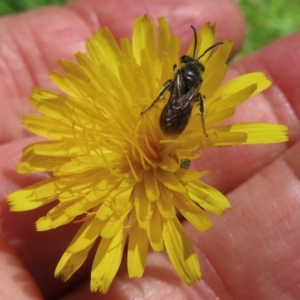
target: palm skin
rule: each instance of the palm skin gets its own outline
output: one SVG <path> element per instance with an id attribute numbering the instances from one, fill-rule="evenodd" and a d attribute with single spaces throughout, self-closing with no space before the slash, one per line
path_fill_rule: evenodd
<path id="1" fill-rule="evenodd" d="M 183 48 L 190 39 L 190 24 L 197 28 L 208 21 L 219 24 L 219 41 L 227 37 L 235 42 L 235 52 L 241 46 L 244 34 L 244 24 L 241 14 L 232 0 L 216 3 L 209 0 L 171 1 L 139 1 L 138 5 L 128 0 L 122 2 L 114 1 L 78 0 L 62 8 L 48 8 L 16 16 L 7 17 L 0 20 L 0 84 L 1 98 L 0 124 L 1 128 L 0 145 L 1 192 L 0 281 L 0 299 L 13 299 L 16 294 L 22 299 L 136 299 L 216 299 L 296 299 L 300 293 L 300 196 L 300 154 L 299 131 L 300 97 L 299 77 L 300 73 L 300 33 L 283 38 L 248 57 L 232 65 L 229 77 L 254 71 L 264 71 L 274 83 L 267 91 L 243 104 L 238 110 L 232 121 L 261 121 L 285 124 L 289 126 L 290 141 L 285 144 L 208 149 L 202 152 L 202 158 L 191 166 L 195 169 L 212 171 L 204 180 L 228 195 L 232 208 L 221 217 L 212 217 L 215 226 L 203 235 L 183 221 L 184 226 L 192 241 L 201 261 L 203 279 L 190 287 L 181 282 L 163 253 L 150 253 L 144 278 L 137 280 L 128 279 L 125 261 L 107 295 L 92 294 L 89 290 L 89 274 L 91 259 L 66 283 L 53 277 L 54 268 L 77 228 L 79 224 L 72 224 L 52 231 L 40 233 L 35 231 L 34 222 L 47 211 L 48 207 L 21 213 L 10 213 L 5 199 L 8 193 L 41 179 L 42 175 L 19 175 L 15 173 L 15 166 L 20 158 L 22 147 L 38 139 L 29 135 L 21 125 L 21 116 L 32 111 L 27 100 L 32 86 L 52 87 L 47 77 L 51 70 L 57 68 L 56 61 L 61 57 L 72 59 L 75 52 L 84 50 L 84 41 L 101 26 L 109 26 L 117 38 L 130 35 L 134 16 L 148 13 L 154 18 L 163 14 L 171 25 L 172 31 L 183 38 Z"/>

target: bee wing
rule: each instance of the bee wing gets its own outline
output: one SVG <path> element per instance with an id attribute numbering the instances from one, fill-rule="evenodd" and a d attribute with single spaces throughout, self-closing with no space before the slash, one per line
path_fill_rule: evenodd
<path id="1" fill-rule="evenodd" d="M 168 104 L 164 108 L 161 115 L 160 120 L 160 125 L 164 132 L 169 135 L 178 135 L 184 130 L 188 123 L 190 119 L 194 103 L 197 99 L 199 95 L 199 90 L 201 83 L 198 85 L 196 85 L 183 94 L 184 86 L 182 82 L 179 77 L 178 82 L 179 83 L 175 82 Z"/>
<path id="2" fill-rule="evenodd" d="M 194 101 L 198 97 L 199 91 L 202 81 L 200 80 L 191 87 L 188 86 L 184 77 L 181 69 L 179 69 L 174 79 L 174 82 L 173 87 L 171 93 L 170 101 L 169 102 L 173 104 L 173 108 L 185 109 L 184 108 L 185 106 Z"/>

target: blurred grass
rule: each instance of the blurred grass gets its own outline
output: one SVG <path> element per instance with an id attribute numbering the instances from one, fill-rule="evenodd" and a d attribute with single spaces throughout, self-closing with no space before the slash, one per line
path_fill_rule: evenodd
<path id="1" fill-rule="evenodd" d="M 300 0 L 235 0 L 241 7 L 247 22 L 247 38 L 243 48 L 239 56 L 243 56 L 256 50 L 276 39 L 300 29 Z M 50 5 L 67 3 L 67 0 L 0 0 L 0 15 L 4 15 L 11 14 L 35 8 Z"/>
<path id="2" fill-rule="evenodd" d="M 62 4 L 68 1 L 64 0 L 0 0 L 0 15 L 5 15 L 19 12 L 49 5 Z"/>
<path id="3" fill-rule="evenodd" d="M 279 37 L 287 35 L 300 29 L 300 0 L 235 0 L 241 7 L 245 17 L 247 25 L 247 38 L 240 55 L 244 55 L 250 53 L 279 38 Z"/>

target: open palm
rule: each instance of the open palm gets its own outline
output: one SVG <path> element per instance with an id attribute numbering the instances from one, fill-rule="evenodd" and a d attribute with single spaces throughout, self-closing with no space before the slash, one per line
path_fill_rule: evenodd
<path id="1" fill-rule="evenodd" d="M 75 52 L 84 50 L 84 41 L 101 26 L 109 26 L 117 38 L 131 35 L 133 17 L 147 13 L 153 17 L 166 16 L 173 32 L 182 37 L 184 47 L 191 38 L 190 25 L 198 27 L 209 21 L 218 24 L 220 41 L 226 38 L 234 40 L 236 52 L 243 41 L 244 23 L 239 11 L 232 0 L 215 1 L 203 0 L 176 1 L 172 0 L 138 1 L 130 0 L 122 1 L 78 0 L 62 8 L 49 8 L 0 19 L 0 129 L 1 208 L 0 213 L 2 233 L 0 237 L 0 299 L 13 299 L 18 295 L 19 299 L 214 299 L 297 299 L 300 294 L 300 183 L 300 145 L 299 141 L 300 87 L 300 33 L 284 38 L 233 65 L 229 77 L 253 71 L 264 71 L 274 84 L 264 93 L 248 101 L 237 110 L 234 121 L 262 121 L 289 125 L 290 142 L 286 144 L 209 149 L 204 150 L 200 159 L 191 166 L 199 170 L 212 170 L 205 180 L 226 194 L 233 208 L 221 217 L 212 216 L 214 227 L 206 233 L 200 233 L 183 221 L 186 230 L 200 258 L 203 279 L 189 288 L 178 277 L 164 254 L 154 252 L 149 255 L 145 274 L 142 279 L 128 279 L 125 262 L 106 296 L 89 292 L 89 278 L 91 259 L 66 283 L 52 277 L 56 264 L 78 228 L 78 224 L 73 224 L 47 232 L 35 232 L 34 222 L 47 211 L 48 207 L 21 213 L 10 212 L 5 198 L 10 192 L 40 180 L 42 175 L 20 175 L 15 173 L 15 167 L 20 158 L 23 146 L 38 140 L 26 133 L 21 124 L 22 115 L 32 111 L 27 101 L 32 86 L 52 87 L 46 75 L 56 67 L 56 60 L 61 57 L 72 60 Z"/>

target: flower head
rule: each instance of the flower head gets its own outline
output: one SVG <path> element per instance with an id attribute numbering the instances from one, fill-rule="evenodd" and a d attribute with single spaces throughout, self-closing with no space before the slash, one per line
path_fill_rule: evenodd
<path id="1" fill-rule="evenodd" d="M 166 81 L 173 78 L 173 64 L 179 65 L 180 39 L 172 34 L 164 18 L 159 18 L 159 36 L 148 16 L 135 19 L 132 41 L 121 39 L 118 45 L 108 28 L 101 28 L 86 44 L 88 54 L 76 53 L 77 64 L 60 59 L 60 65 L 65 71 L 65 75 L 54 71 L 50 77 L 63 93 L 58 93 L 38 88 L 33 90 L 30 102 L 42 115 L 25 115 L 24 124 L 28 130 L 50 140 L 30 145 L 24 149 L 22 160 L 18 167 L 19 173 L 50 172 L 50 178 L 10 194 L 8 200 L 13 211 L 31 210 L 52 202 L 57 203 L 46 215 L 37 220 L 36 227 L 38 231 L 53 229 L 71 222 L 82 222 L 81 227 L 62 256 L 55 270 L 55 275 L 67 280 L 83 263 L 93 245 L 98 244 L 91 272 L 91 290 L 106 292 L 119 268 L 126 241 L 128 236 L 127 264 L 129 277 L 142 277 L 149 248 L 155 251 L 166 251 L 177 273 L 187 284 L 191 284 L 201 277 L 199 262 L 196 254 L 178 219 L 178 212 L 196 228 L 203 232 L 213 226 L 206 212 L 220 215 L 231 205 L 219 191 L 198 180 L 208 172 L 198 172 L 185 169 L 181 165 L 184 160 L 193 160 L 199 157 L 198 151 L 206 147 L 243 144 L 283 142 L 287 140 L 286 127 L 282 125 L 255 123 L 237 124 L 222 126 L 218 125 L 233 115 L 237 105 L 268 87 L 270 82 L 263 73 L 254 73 L 241 76 L 222 84 L 227 71 L 226 63 L 233 44 L 227 41 L 200 59 L 205 68 L 200 92 L 206 99 L 205 116 L 207 137 L 204 133 L 199 116 L 199 104 L 195 103 L 189 124 L 179 136 L 171 137 L 164 134 L 159 125 L 159 119 L 163 108 L 170 96 L 169 92 L 149 110 L 142 114 L 157 96 Z M 205 50 L 215 43 L 216 28 L 207 24 L 197 34 L 198 44 L 195 57 L 199 57 Z M 187 54 L 192 57 L 194 44 L 192 42 Z"/>

